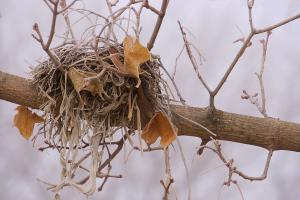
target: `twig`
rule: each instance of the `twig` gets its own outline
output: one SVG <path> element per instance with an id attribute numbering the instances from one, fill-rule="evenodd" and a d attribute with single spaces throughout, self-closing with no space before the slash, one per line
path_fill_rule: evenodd
<path id="1" fill-rule="evenodd" d="M 221 80 L 218 84 L 217 86 L 212 92 L 213 97 L 210 98 L 213 98 L 217 94 L 223 85 L 226 81 L 231 72 L 240 58 L 244 53 L 247 48 L 248 47 L 251 40 L 254 35 L 254 32 L 251 32 L 247 37 L 242 46 L 236 55 L 233 61 L 229 66 L 227 70 Z"/>
<path id="2" fill-rule="evenodd" d="M 249 17 L 249 21 L 251 30 L 248 36 L 240 49 L 237 53 L 231 64 L 229 66 L 227 70 L 221 80 L 218 84 L 216 88 L 212 91 L 212 95 L 210 97 L 210 106 L 214 108 L 214 98 L 217 94 L 224 84 L 239 60 L 251 42 L 251 40 L 255 35 L 271 31 L 275 29 L 293 21 L 300 18 L 300 14 L 295 15 L 273 25 L 264 28 L 258 29 L 256 29 L 253 23 L 252 16 L 252 10 L 254 2 L 254 0 L 247 0 L 248 4 Z"/>
<path id="3" fill-rule="evenodd" d="M 159 31 L 165 15 L 169 1 L 170 0 L 163 0 L 159 14 L 157 19 L 156 24 L 154 28 L 150 39 L 148 43 L 147 42 L 147 47 L 149 50 L 150 52 L 153 47 L 155 41 Z"/>
<path id="4" fill-rule="evenodd" d="M 59 1 L 58 0 L 54 1 L 49 0 L 49 2 L 48 2 L 45 0 L 44 1 L 51 10 L 52 12 L 52 19 L 49 37 L 46 43 L 44 41 L 42 37 L 42 35 L 39 29 L 39 27 L 37 23 L 34 24 L 33 29 L 36 32 L 37 36 L 33 35 L 32 35 L 34 39 L 36 39 L 41 45 L 43 49 L 48 55 L 57 67 L 61 70 L 62 70 L 60 64 L 61 66 L 60 62 L 52 52 L 51 53 L 50 46 L 55 33 L 56 22 L 58 13 L 58 5 Z M 50 5 L 50 3 L 53 4 L 53 9 Z"/>
<path id="5" fill-rule="evenodd" d="M 168 200 L 169 198 L 168 199 L 169 194 L 169 190 L 171 185 L 174 181 L 174 180 L 171 175 L 170 160 L 169 153 L 169 149 L 167 148 L 165 149 L 164 150 L 165 166 L 165 170 L 166 176 L 167 178 L 165 182 L 162 180 L 160 180 L 160 182 L 162 185 L 164 189 L 164 193 L 163 200 Z"/>
<path id="6" fill-rule="evenodd" d="M 110 39 L 110 35 L 112 35 L 115 42 L 116 40 L 117 42 L 117 38 L 115 34 L 113 29 L 115 21 L 115 19 L 113 18 L 107 22 L 109 29 L 107 32 L 106 37 L 106 39 Z M 113 12 L 112 9 L 112 4 L 108 1 L 110 0 L 106 0 L 106 5 L 107 3 L 108 10 L 110 14 L 111 16 Z"/>
<path id="7" fill-rule="evenodd" d="M 98 187 L 98 191 L 102 191 L 103 188 L 108 179 L 109 176 L 108 176 L 110 172 L 112 167 L 111 166 L 109 163 L 107 170 L 107 176 L 104 177 L 104 181 L 103 179 L 101 186 L 100 184 L 100 187 Z"/>
<path id="8" fill-rule="evenodd" d="M 181 24 L 179 20 L 178 22 L 181 32 L 185 46 L 185 48 L 186 50 L 193 67 L 195 72 L 196 72 L 198 78 L 206 89 L 211 96 L 212 91 L 211 90 L 201 75 L 198 68 L 199 68 L 197 63 L 192 53 L 192 51 L 190 47 L 190 45 L 187 39 L 186 34 L 183 29 L 183 28 Z"/>
<path id="9" fill-rule="evenodd" d="M 261 106 L 257 98 L 258 94 L 256 93 L 253 95 L 249 95 L 244 89 L 243 91 L 243 95 L 240 97 L 243 99 L 248 99 L 252 104 L 256 105 L 256 106 L 258 110 L 264 117 L 268 117 L 268 115 L 266 109 L 266 99 L 264 86 L 263 77 L 265 66 L 267 50 L 269 39 L 271 32 L 267 32 L 266 40 L 261 40 L 260 43 L 261 41 L 263 51 L 261 63 L 260 72 L 255 74 L 257 77 L 259 82 L 261 98 Z"/>
<path id="10" fill-rule="evenodd" d="M 66 11 L 71 7 L 78 1 L 80 0 L 73 0 L 69 5 L 65 5 L 62 9 L 63 10 L 58 11 L 57 15 L 58 13 L 58 15 L 65 12 Z M 61 0 L 60 0 L 61 2 L 63 1 Z M 66 0 L 62 0 L 64 1 Z"/>
<path id="11" fill-rule="evenodd" d="M 144 0 L 130 0 L 128 4 L 121 8 L 111 14 L 110 14 L 109 18 L 111 18 L 115 19 L 122 15 L 129 7 L 130 9 L 130 5 L 131 6 L 138 3 L 142 3 Z"/>
<path id="12" fill-rule="evenodd" d="M 60 11 L 59 13 L 62 13 L 66 24 L 67 26 L 66 40 L 64 41 L 67 41 L 68 35 L 70 33 L 72 38 L 72 42 L 76 44 L 76 38 L 70 22 L 68 10 L 68 8 L 72 6 L 77 0 L 74 1 L 68 6 L 67 7 L 66 0 L 60 0 L 60 5 L 63 10 L 63 12 Z"/>
<path id="13" fill-rule="evenodd" d="M 164 150 L 161 146 L 157 147 L 150 147 L 148 144 L 148 148 L 144 148 L 142 151 L 141 148 L 137 146 L 134 146 L 133 149 L 136 150 L 143 152 L 147 152 L 156 151 Z"/>
<path id="14" fill-rule="evenodd" d="M 255 0 L 247 0 L 248 9 L 248 13 L 249 23 L 251 31 L 252 33 L 254 30 L 254 28 L 252 16 L 252 10 Z"/>
<path id="15" fill-rule="evenodd" d="M 171 77 L 173 78 L 171 79 L 175 79 L 176 72 L 177 70 L 177 66 L 179 59 L 183 52 L 185 47 L 185 45 L 183 45 L 178 55 L 175 60 L 174 70 Z"/>
<path id="16" fill-rule="evenodd" d="M 174 77 L 171 77 L 171 76 L 167 70 L 164 66 L 161 60 L 161 58 L 158 58 L 158 60 L 160 64 L 160 66 L 165 72 L 171 81 L 176 91 L 177 95 L 179 99 L 182 104 L 182 105 L 186 105 L 186 102 L 182 96 L 180 92 L 178 87 L 177 86 L 176 81 L 175 83 Z"/>
<path id="17" fill-rule="evenodd" d="M 258 29 L 255 30 L 255 34 L 260 34 L 266 32 L 271 31 L 282 26 L 287 24 L 291 22 L 300 18 L 300 14 L 296 14 L 298 15 L 292 16 L 286 19 L 272 25 L 264 28 Z"/>
<path id="18" fill-rule="evenodd" d="M 110 155 L 108 159 L 103 162 L 98 168 L 99 173 L 102 169 L 103 169 L 111 162 L 114 157 L 116 157 L 116 154 L 117 156 L 120 151 L 121 151 L 125 141 L 127 140 L 127 136 L 125 135 L 124 134 L 123 138 L 118 141 L 117 147 L 114 152 Z"/>
<path id="19" fill-rule="evenodd" d="M 262 102 L 261 109 L 261 113 L 264 117 L 268 117 L 266 110 L 266 101 L 265 92 L 264 88 L 263 77 L 265 66 L 266 57 L 268 44 L 269 40 L 269 35 L 270 37 L 271 32 L 267 32 L 267 35 L 266 40 L 262 40 L 261 43 L 262 43 L 263 51 L 262 59 L 260 73 L 256 73 L 257 77 L 258 78 L 261 91 L 261 104 Z"/>
<path id="20" fill-rule="evenodd" d="M 242 177 L 242 178 L 247 179 L 251 181 L 258 181 L 263 180 L 267 178 L 268 171 L 271 159 L 273 154 L 273 150 L 269 150 L 269 151 L 266 161 L 263 173 L 262 174 L 262 175 L 257 177 L 249 176 L 240 171 L 235 168 L 233 172 L 237 174 Z"/>
<path id="21" fill-rule="evenodd" d="M 176 137 L 176 141 L 179 149 L 180 154 L 185 170 L 185 171 L 187 178 L 188 195 L 187 199 L 190 200 L 191 200 L 192 197 L 190 196 L 192 195 L 191 188 L 190 178 L 189 171 L 185 157 L 183 151 L 181 143 L 178 137 Z"/>
<path id="22" fill-rule="evenodd" d="M 237 171 L 237 167 L 233 165 L 235 160 L 231 159 L 228 161 L 224 156 L 221 149 L 221 145 L 218 140 L 213 140 L 215 148 L 215 149 L 211 147 L 205 146 L 203 147 L 209 149 L 216 153 L 224 164 L 226 165 L 229 171 L 229 174 L 228 179 L 225 183 L 229 186 L 232 181 L 232 175 L 235 174 L 236 174 L 245 179 L 252 181 L 259 181 L 264 180 L 267 176 L 268 171 L 271 159 L 273 154 L 273 150 L 271 148 L 269 151 L 266 161 L 265 165 L 264 170 L 261 176 L 256 177 L 252 176 L 249 176 L 238 170 Z"/>

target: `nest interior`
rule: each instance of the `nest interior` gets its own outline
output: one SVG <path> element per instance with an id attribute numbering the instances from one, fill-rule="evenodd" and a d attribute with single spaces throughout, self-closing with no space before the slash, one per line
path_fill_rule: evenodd
<path id="1" fill-rule="evenodd" d="M 57 68 L 50 59 L 42 62 L 32 71 L 34 83 L 40 89 L 41 95 L 45 96 L 48 100 L 41 108 L 45 113 L 45 123 L 38 133 L 49 144 L 60 152 L 62 168 L 61 182 L 51 189 L 57 191 L 68 185 L 72 185 L 81 190 L 87 194 L 91 194 L 95 189 L 95 180 L 98 169 L 102 159 L 101 155 L 101 142 L 109 140 L 119 130 L 125 128 L 129 130 L 141 129 L 141 114 L 144 108 L 140 104 L 138 100 L 140 94 L 137 87 L 137 83 L 136 79 L 125 75 L 119 72 L 112 59 L 114 55 L 118 55 L 120 62 L 124 62 L 123 46 L 120 44 L 111 44 L 100 47 L 96 50 L 91 47 L 70 45 L 65 45 L 52 50 L 61 64 L 61 68 Z M 154 59 L 143 63 L 140 67 L 140 77 L 141 83 L 140 87 L 150 106 L 153 112 L 158 111 L 167 112 L 167 98 L 163 91 L 162 83 L 164 82 L 161 77 L 160 70 L 160 65 L 158 61 Z M 88 91 L 84 90 L 77 92 L 68 74 L 71 68 L 81 72 L 92 73 L 97 75 L 93 78 L 101 89 L 96 95 Z M 79 165 L 74 165 L 80 160 L 78 151 L 83 145 L 88 152 L 89 150 L 92 160 L 88 172 L 89 188 L 84 188 L 74 179 L 74 175 Z M 111 48 L 117 50 L 113 56 L 110 51 Z"/>

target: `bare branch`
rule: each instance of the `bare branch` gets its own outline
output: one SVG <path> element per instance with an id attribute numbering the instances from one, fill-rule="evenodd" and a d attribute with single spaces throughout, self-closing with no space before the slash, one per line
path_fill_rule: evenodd
<path id="1" fill-rule="evenodd" d="M 255 34 L 260 34 L 266 32 L 271 31 L 282 26 L 287 24 L 300 18 L 300 14 L 297 14 L 297 15 L 290 17 L 282 21 L 270 26 L 263 28 L 255 30 Z"/>
<path id="2" fill-rule="evenodd" d="M 68 7 L 66 4 L 66 0 L 60 0 L 60 4 L 61 8 L 65 11 L 63 12 L 62 12 L 65 22 L 67 26 L 67 32 L 65 41 L 67 41 L 67 39 L 70 32 L 72 38 L 72 42 L 76 44 L 76 38 L 70 22 L 68 10 L 68 8 L 72 6 L 77 0 L 73 1 Z"/>
<path id="3" fill-rule="evenodd" d="M 210 89 L 204 80 L 200 73 L 198 68 L 199 68 L 197 63 L 192 53 L 192 49 L 191 51 L 190 45 L 187 39 L 186 34 L 184 31 L 182 26 L 181 25 L 180 21 L 178 21 L 178 22 L 182 35 L 186 50 L 193 67 L 195 72 L 196 72 L 198 78 L 201 82 L 208 92 L 210 95 L 212 91 Z"/>
<path id="4" fill-rule="evenodd" d="M 175 82 L 174 77 L 171 77 L 171 76 L 167 70 L 164 66 L 163 63 L 162 64 L 160 57 L 158 60 L 160 63 L 160 65 L 167 75 L 171 81 L 176 91 L 177 95 L 179 99 L 183 106 L 184 104 L 185 106 L 185 102 L 186 102 L 183 98 L 178 88 L 176 83 Z"/>
<path id="5" fill-rule="evenodd" d="M 165 168 L 166 179 L 165 182 L 162 180 L 160 182 L 162 185 L 164 189 L 164 195 L 162 199 L 165 200 L 169 200 L 169 190 L 171 185 L 174 181 L 174 179 L 172 177 L 171 173 L 171 169 L 169 153 L 169 149 L 167 148 L 168 149 L 164 149 Z"/>
<path id="6" fill-rule="evenodd" d="M 248 13 L 249 17 L 248 15 L 249 21 L 249 23 L 251 31 L 252 33 L 254 30 L 254 28 L 252 16 L 252 10 L 255 0 L 247 0 L 248 8 Z"/>
<path id="7" fill-rule="evenodd" d="M 260 73 L 258 74 L 257 72 L 256 74 L 258 78 L 261 91 L 261 104 L 262 102 L 261 109 L 261 113 L 264 117 L 268 117 L 266 110 L 266 101 L 265 92 L 264 88 L 263 77 L 265 66 L 266 57 L 268 44 L 269 40 L 269 35 L 270 37 L 271 32 L 267 32 L 267 36 L 265 41 L 263 40 L 261 41 L 263 49 L 263 53 L 262 57 Z"/>
<path id="8" fill-rule="evenodd" d="M 58 12 L 58 5 L 59 1 L 55 1 L 53 10 L 51 26 L 49 37 L 47 41 L 47 42 L 43 48 L 47 49 L 47 50 L 49 49 L 53 38 L 55 33 L 56 23 Z"/>
<path id="9" fill-rule="evenodd" d="M 154 28 L 150 39 L 147 45 L 147 47 L 149 50 L 150 51 L 153 47 L 155 41 L 159 31 L 165 15 L 169 1 L 170 0 L 163 0 L 161 7 L 160 14 L 159 14 Z"/>
<path id="10" fill-rule="evenodd" d="M 257 76 L 259 83 L 260 88 L 261 104 L 259 103 L 258 98 L 258 94 L 256 93 L 253 95 L 249 95 L 246 90 L 243 90 L 243 94 L 241 96 L 242 99 L 246 99 L 248 100 L 257 107 L 258 111 L 265 117 L 269 117 L 268 116 L 266 109 L 266 99 L 264 86 L 263 77 L 265 66 L 267 50 L 269 39 L 271 32 L 267 32 L 266 40 L 262 40 L 260 41 L 262 45 L 263 52 L 261 61 L 260 72 L 254 74 Z"/>
<path id="11" fill-rule="evenodd" d="M 232 183 L 236 184 L 236 181 L 232 179 L 233 175 L 236 174 L 245 179 L 252 181 L 259 181 L 264 180 L 267 176 L 268 171 L 271 159 L 273 154 L 273 150 L 269 150 L 264 169 L 262 175 L 257 177 L 251 176 L 249 176 L 238 170 L 236 166 L 234 166 L 234 159 L 227 160 L 223 154 L 222 151 L 220 142 L 216 140 L 213 140 L 213 145 L 214 143 L 215 148 L 210 147 L 206 146 L 202 146 L 202 148 L 206 148 L 214 152 L 218 155 L 220 159 L 225 165 L 228 169 L 228 177 L 227 181 L 224 182 L 224 185 L 230 186 L 231 182 Z"/>
<path id="12" fill-rule="evenodd" d="M 63 9 L 57 12 L 58 15 L 65 12 L 66 11 L 71 7 L 78 1 L 80 0 L 74 0 L 68 5 L 64 4 L 66 5 L 61 8 Z M 63 2 L 61 0 L 59 1 Z M 65 1 L 67 0 L 62 0 Z"/>
<path id="13" fill-rule="evenodd" d="M 244 53 L 247 48 L 248 47 L 251 40 L 254 35 L 254 34 L 252 31 L 248 36 L 244 42 L 242 46 L 236 55 L 232 62 L 229 66 L 226 72 L 217 86 L 213 91 L 212 93 L 214 97 L 217 93 L 218 93 L 221 88 L 226 81 L 231 72 L 241 57 Z"/>
<path id="14" fill-rule="evenodd" d="M 268 149 L 279 150 L 287 150 L 300 152 L 300 124 L 283 121 L 278 119 L 253 117 L 249 116 L 225 112 L 217 110 L 211 114 L 207 108 L 200 108 L 174 105 L 170 105 L 172 113 L 178 113 L 186 118 L 203 125 L 206 128 L 217 134 L 216 140 L 224 140 L 254 145 Z M 38 88 L 35 88 L 29 80 L 13 75 L 5 73 L 0 71 L 0 99 L 37 109 L 47 100 L 43 98 L 39 95 Z M 178 135 L 198 137 L 206 139 L 210 139 L 211 135 L 207 133 L 207 131 L 194 124 L 182 119 L 181 117 L 175 114 L 172 114 L 172 121 L 178 129 Z"/>
<path id="15" fill-rule="evenodd" d="M 39 29 L 39 27 L 37 23 L 34 24 L 33 29 L 37 34 L 39 36 L 37 37 L 33 35 L 34 39 L 36 39 L 41 45 L 43 49 L 48 55 L 57 67 L 60 69 L 60 62 L 52 52 L 51 53 L 50 46 L 55 33 L 56 22 L 58 13 L 57 11 L 58 9 L 58 5 L 59 1 L 49 1 L 54 7 L 52 8 L 50 4 L 45 0 L 44 2 L 45 2 L 52 12 L 52 19 L 50 31 L 49 37 L 46 43 L 44 41 L 41 33 Z"/>
<path id="16" fill-rule="evenodd" d="M 264 170 L 261 176 L 257 177 L 249 176 L 240 171 L 236 169 L 235 168 L 234 173 L 238 174 L 240 176 L 245 179 L 247 179 L 251 181 L 258 181 L 263 180 L 267 178 L 267 175 L 271 159 L 273 154 L 273 150 L 269 150 L 269 151 L 266 161 L 265 165 Z"/>
<path id="17" fill-rule="evenodd" d="M 244 53 L 247 48 L 251 45 L 251 40 L 255 35 L 270 31 L 282 26 L 295 20 L 300 18 L 300 14 L 293 16 L 273 25 L 260 29 L 256 29 L 253 24 L 252 17 L 252 9 L 254 2 L 254 0 L 247 0 L 248 3 L 249 19 L 251 30 L 248 36 L 240 49 L 237 53 L 231 64 L 229 66 L 227 70 L 221 80 L 218 84 L 216 88 L 212 91 L 212 97 L 211 95 L 210 105 L 214 105 L 214 98 L 217 94 L 226 81 L 228 77 L 237 63 Z"/>

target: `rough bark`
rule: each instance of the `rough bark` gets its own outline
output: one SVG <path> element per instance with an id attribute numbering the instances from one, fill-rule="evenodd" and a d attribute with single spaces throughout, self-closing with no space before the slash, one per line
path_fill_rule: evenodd
<path id="1" fill-rule="evenodd" d="M 198 125 L 190 121 L 190 120 L 194 121 L 204 126 L 217 134 L 217 139 L 241 143 L 253 145 L 268 149 L 279 150 L 286 150 L 300 152 L 300 124 L 283 121 L 278 119 L 268 118 L 261 118 L 225 112 L 218 110 L 211 112 L 205 108 L 200 108 L 184 106 L 172 105 L 171 107 L 173 114 L 172 122 L 179 128 L 178 134 L 182 136 L 190 136 L 208 139 L 211 135 L 205 130 Z M 38 93 L 36 88 L 30 84 L 30 80 L 24 78 L 9 74 L 0 71 L 0 99 L 37 109 L 38 109 L 44 100 Z"/>

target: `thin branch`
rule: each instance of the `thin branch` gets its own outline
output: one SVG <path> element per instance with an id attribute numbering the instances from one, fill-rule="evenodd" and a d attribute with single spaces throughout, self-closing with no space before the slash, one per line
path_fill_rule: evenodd
<path id="1" fill-rule="evenodd" d="M 69 5 L 65 5 L 64 8 L 61 8 L 63 9 L 57 12 L 58 15 L 65 12 L 66 11 L 71 7 L 78 1 L 80 0 L 73 0 Z"/>
<path id="2" fill-rule="evenodd" d="M 177 66 L 179 59 L 183 52 L 185 48 L 185 47 L 184 43 L 178 55 L 175 60 L 174 70 L 171 77 L 173 79 L 175 79 L 175 77 L 177 70 Z"/>
<path id="3" fill-rule="evenodd" d="M 55 33 L 56 23 L 58 12 L 58 5 L 59 1 L 55 1 L 52 15 L 52 19 L 50 32 L 49 37 L 47 41 L 47 42 L 43 48 L 46 48 L 43 50 L 47 50 L 49 49 L 53 38 Z"/>
<path id="4" fill-rule="evenodd" d="M 58 68 L 61 70 L 60 63 L 60 62 L 52 52 L 51 53 L 50 46 L 55 33 L 56 22 L 58 13 L 58 5 L 59 1 L 49 1 L 54 7 L 52 8 L 48 2 L 44 1 L 45 2 L 52 12 L 52 19 L 49 37 L 46 43 L 44 41 L 41 33 L 39 29 L 39 27 L 37 23 L 34 24 L 33 29 L 36 33 L 38 36 L 39 37 L 32 35 L 41 45 L 43 49 Z"/>
<path id="5" fill-rule="evenodd" d="M 166 178 L 165 182 L 162 180 L 160 180 L 160 182 L 162 185 L 164 189 L 164 193 L 163 200 L 169 200 L 169 190 L 171 185 L 174 181 L 174 179 L 172 177 L 171 173 L 171 169 L 169 153 L 169 149 L 167 148 L 168 149 L 164 149 L 165 166 L 165 170 Z"/>
<path id="6" fill-rule="evenodd" d="M 160 15 L 159 13 L 155 26 L 151 35 L 151 37 L 148 43 L 147 44 L 147 48 L 148 48 L 150 52 L 151 50 L 152 49 L 154 44 L 159 31 L 162 23 L 168 6 L 169 0 L 163 0 L 160 11 Z"/>
<path id="7" fill-rule="evenodd" d="M 273 153 L 273 150 L 269 150 L 269 151 L 266 161 L 263 173 L 262 174 L 262 175 L 257 177 L 249 176 L 240 171 L 236 169 L 235 168 L 234 173 L 238 174 L 240 176 L 245 179 L 247 179 L 251 181 L 258 181 L 263 180 L 267 178 L 268 171 L 270 164 Z"/>
<path id="8" fill-rule="evenodd" d="M 51 11 L 53 12 L 53 9 L 49 3 L 48 0 L 43 0 L 44 2 Z"/>
<path id="9" fill-rule="evenodd" d="M 164 66 L 163 63 L 162 63 L 160 58 L 158 58 L 158 60 L 160 64 L 160 65 L 167 75 L 171 81 L 176 91 L 177 95 L 179 99 L 182 104 L 182 105 L 186 105 L 186 102 L 182 96 L 176 83 L 173 76 L 172 78 L 171 76 L 167 70 Z"/>
<path id="10" fill-rule="evenodd" d="M 212 92 L 213 96 L 215 96 L 219 91 L 223 85 L 226 81 L 231 72 L 241 57 L 244 53 L 247 48 L 248 47 L 251 40 L 254 35 L 254 34 L 252 31 L 247 37 L 245 41 L 232 62 L 229 66 L 226 72 L 217 86 Z"/>
<path id="11" fill-rule="evenodd" d="M 66 4 L 66 0 L 60 0 L 60 4 L 61 8 L 65 11 L 63 12 L 62 12 L 65 22 L 67 26 L 67 30 L 65 42 L 66 40 L 67 42 L 68 38 L 69 33 L 70 33 L 72 38 L 72 42 L 76 44 L 76 38 L 73 30 L 71 25 L 69 15 L 68 8 L 72 6 L 77 0 L 73 1 L 68 7 Z"/>
<path id="12" fill-rule="evenodd" d="M 267 32 L 266 40 L 262 40 L 261 43 L 262 43 L 263 53 L 262 57 L 260 73 L 258 74 L 257 72 L 256 74 L 259 81 L 260 88 L 261 92 L 261 104 L 262 102 L 261 109 L 261 113 L 264 117 L 268 117 L 266 110 L 266 99 L 264 87 L 263 78 L 264 71 L 265 67 L 266 57 L 268 45 L 269 39 L 271 32 Z"/>
<path id="13" fill-rule="evenodd" d="M 260 34 L 266 32 L 271 31 L 282 26 L 287 24 L 291 22 L 300 18 L 300 14 L 297 14 L 297 15 L 290 17 L 277 23 L 270 26 L 264 28 L 258 29 L 255 30 L 255 34 Z"/>
<path id="14" fill-rule="evenodd" d="M 260 71 L 259 73 L 255 73 L 258 79 L 260 88 L 261 104 L 259 103 L 258 98 L 258 93 L 256 93 L 253 95 L 248 94 L 246 90 L 243 90 L 243 94 L 241 96 L 242 100 L 243 99 L 249 100 L 252 104 L 254 104 L 258 110 L 264 117 L 268 117 L 268 115 L 266 109 L 266 98 L 264 86 L 263 77 L 265 66 L 267 50 L 269 39 L 271 32 L 267 32 L 266 40 L 262 40 L 260 41 L 262 45 L 263 52 L 261 62 Z"/>
<path id="15" fill-rule="evenodd" d="M 186 50 L 193 67 L 195 72 L 196 72 L 198 78 L 201 82 L 208 92 L 210 94 L 212 93 L 211 89 L 208 86 L 201 75 L 198 68 L 198 65 L 192 53 L 192 51 L 190 47 L 190 45 L 187 39 L 186 34 L 183 29 L 182 25 L 181 24 L 179 20 L 178 23 L 181 31 Z"/>
<path id="16" fill-rule="evenodd" d="M 247 0 L 248 8 L 248 13 L 249 23 L 251 31 L 252 33 L 254 30 L 253 19 L 252 14 L 252 10 L 255 0 Z"/>
<path id="17" fill-rule="evenodd" d="M 130 0 L 128 4 L 114 12 L 110 15 L 109 14 L 108 18 L 112 17 L 111 18 L 115 19 L 122 15 L 126 10 L 130 8 L 130 6 L 138 3 L 141 3 L 145 0 Z"/>
<path id="18" fill-rule="evenodd" d="M 248 4 L 249 18 L 249 22 L 251 30 L 247 38 L 240 49 L 237 53 L 231 64 L 229 66 L 227 70 L 221 80 L 218 84 L 216 88 L 212 91 L 212 95 L 210 101 L 210 106 L 213 107 L 214 103 L 214 98 L 224 84 L 239 60 L 244 53 L 247 48 L 248 47 L 249 47 L 251 43 L 251 39 L 252 39 L 254 35 L 260 34 L 262 33 L 271 31 L 275 29 L 293 21 L 300 18 L 300 14 L 295 15 L 273 25 L 264 28 L 258 29 L 255 28 L 253 24 L 252 15 L 252 9 L 254 4 L 254 0 L 247 0 Z"/>
<path id="19" fill-rule="evenodd" d="M 119 140 L 118 143 L 117 147 L 114 152 L 110 155 L 108 159 L 101 164 L 98 169 L 98 173 L 99 172 L 107 166 L 111 162 L 113 158 L 117 156 L 120 151 L 121 151 L 125 141 L 127 140 L 127 136 L 125 134 L 124 137 Z"/>
<path id="20" fill-rule="evenodd" d="M 223 154 L 221 149 L 221 145 L 219 141 L 215 140 L 213 140 L 213 141 L 215 148 L 210 147 L 206 146 L 203 146 L 203 148 L 206 148 L 213 151 L 214 152 L 218 155 L 220 159 L 225 165 L 228 169 L 229 173 L 228 176 L 228 180 L 223 184 L 230 186 L 230 184 L 234 182 L 232 179 L 233 174 L 236 174 L 245 179 L 252 181 L 259 181 L 264 180 L 267 176 L 268 171 L 271 159 L 273 154 L 273 150 L 271 148 L 269 151 L 266 161 L 264 169 L 262 175 L 257 177 L 253 176 L 249 176 L 238 170 L 236 166 L 234 166 L 234 161 L 233 159 L 227 160 Z"/>

